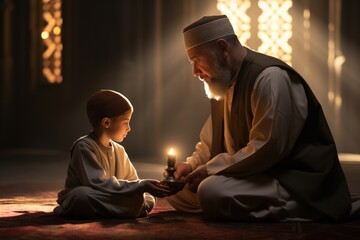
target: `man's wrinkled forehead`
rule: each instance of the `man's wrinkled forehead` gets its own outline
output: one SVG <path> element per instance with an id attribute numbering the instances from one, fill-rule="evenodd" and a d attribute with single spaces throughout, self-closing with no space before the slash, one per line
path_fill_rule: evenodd
<path id="1" fill-rule="evenodd" d="M 197 59 L 203 56 L 204 54 L 205 56 L 205 52 L 204 51 L 208 50 L 202 46 L 204 46 L 205 45 L 201 45 L 191 48 L 186 51 L 187 53 L 188 59 L 190 63 L 192 63 Z"/>

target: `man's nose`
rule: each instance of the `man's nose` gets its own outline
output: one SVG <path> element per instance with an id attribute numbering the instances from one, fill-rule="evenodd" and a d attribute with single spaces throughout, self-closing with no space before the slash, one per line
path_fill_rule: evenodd
<path id="1" fill-rule="evenodd" d="M 193 66 L 193 76 L 196 77 L 200 76 L 201 72 L 201 71 L 196 65 L 195 63 Z"/>

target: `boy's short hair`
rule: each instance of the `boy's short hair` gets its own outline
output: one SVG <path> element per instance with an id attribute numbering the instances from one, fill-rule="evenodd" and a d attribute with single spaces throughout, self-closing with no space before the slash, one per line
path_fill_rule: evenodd
<path id="1" fill-rule="evenodd" d="M 101 121 L 104 117 L 113 118 L 111 117 L 119 116 L 130 110 L 133 111 L 133 107 L 129 100 L 125 96 L 118 92 L 111 90 L 105 89 L 97 92 L 88 100 L 87 105 L 87 115 L 89 120 L 91 124 L 94 128 L 98 127 Z"/>

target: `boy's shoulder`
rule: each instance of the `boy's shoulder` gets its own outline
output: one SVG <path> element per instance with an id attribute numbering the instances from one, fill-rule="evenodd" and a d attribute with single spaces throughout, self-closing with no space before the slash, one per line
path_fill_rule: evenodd
<path id="1" fill-rule="evenodd" d="M 112 140 L 111 139 L 111 143 L 115 150 L 117 149 L 123 151 L 125 151 L 125 148 L 119 143 Z"/>
<path id="2" fill-rule="evenodd" d="M 95 152 L 98 151 L 102 151 L 100 150 L 104 147 L 99 146 L 101 145 L 91 136 L 91 132 L 90 134 L 83 136 L 77 139 L 73 144 L 71 148 L 71 156 L 73 153 L 75 148 L 84 148 L 91 151 Z M 120 144 L 112 140 L 111 141 L 111 145 L 113 146 L 113 150 L 118 153 L 125 154 L 126 154 L 125 148 Z"/>
<path id="3" fill-rule="evenodd" d="M 97 142 L 88 135 L 86 135 L 77 139 L 73 144 L 71 148 L 71 156 L 75 148 L 81 147 L 85 147 L 89 149 L 93 149 L 96 148 L 97 144 Z"/>
<path id="4" fill-rule="evenodd" d="M 79 143 L 87 143 L 96 144 L 96 140 L 95 142 L 89 135 L 85 135 L 81 137 L 74 141 L 73 146 L 74 146 Z"/>
<path id="5" fill-rule="evenodd" d="M 97 141 L 91 137 L 91 134 L 87 135 L 86 135 L 79 138 L 73 143 L 72 149 L 76 148 L 74 147 L 86 146 L 90 148 L 96 148 L 94 147 L 100 148 L 102 148 L 101 147 Z M 126 151 L 125 150 L 125 148 L 119 143 L 112 140 L 111 139 L 111 144 L 114 148 L 114 150 Z"/>

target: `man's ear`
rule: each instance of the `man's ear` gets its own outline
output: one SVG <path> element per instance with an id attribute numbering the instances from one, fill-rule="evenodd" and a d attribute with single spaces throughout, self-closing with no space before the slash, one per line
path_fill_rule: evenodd
<path id="1" fill-rule="evenodd" d="M 229 46 L 228 42 L 224 39 L 221 38 L 216 41 L 216 45 L 218 46 L 222 53 L 222 55 L 224 58 L 225 59 L 229 54 Z"/>
<path id="2" fill-rule="evenodd" d="M 111 119 L 107 117 L 104 117 L 101 121 L 101 125 L 105 128 L 109 128 L 110 127 Z"/>

